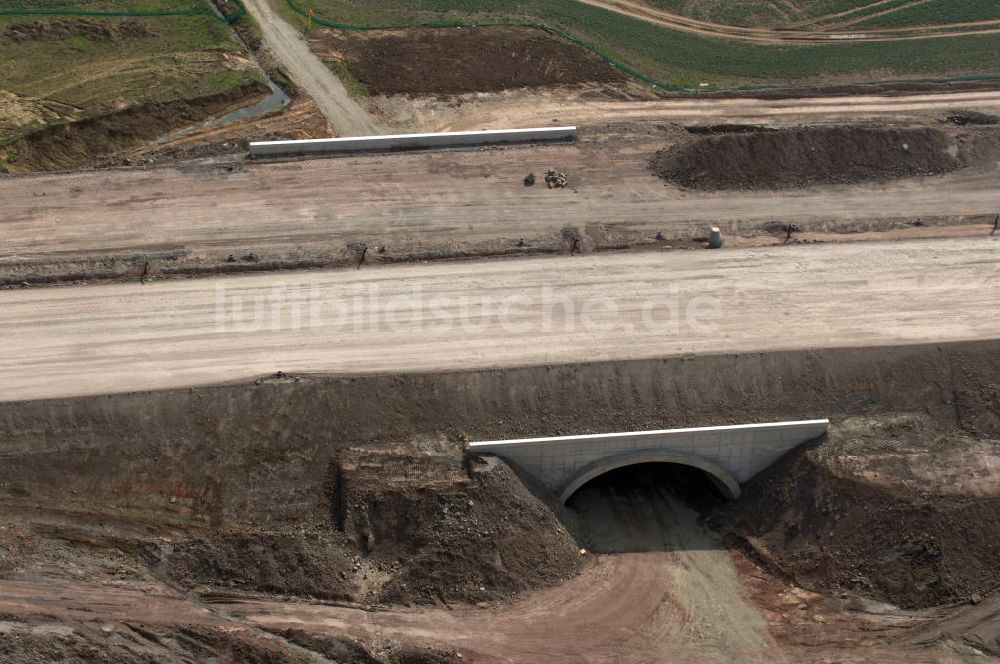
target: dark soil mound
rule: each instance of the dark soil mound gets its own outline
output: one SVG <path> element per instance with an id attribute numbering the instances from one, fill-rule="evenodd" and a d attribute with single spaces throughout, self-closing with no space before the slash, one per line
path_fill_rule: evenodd
<path id="1" fill-rule="evenodd" d="M 974 600 L 1000 587 L 1000 496 L 988 470 L 1000 457 L 1000 441 L 953 432 L 936 432 L 917 416 L 854 420 L 835 427 L 826 441 L 811 449 L 799 449 L 749 483 L 741 500 L 724 507 L 711 518 L 712 523 L 734 533 L 765 562 L 805 587 L 834 592 L 848 589 L 907 608 L 916 608 Z"/>
<path id="2" fill-rule="evenodd" d="M 85 19 L 55 19 L 50 21 L 37 21 L 12 23 L 5 29 L 4 36 L 18 43 L 32 41 L 55 41 L 73 37 L 82 37 L 99 41 L 114 41 L 121 37 L 136 38 L 156 35 L 145 22 L 133 19 L 128 19 L 118 22 L 89 20 Z"/>
<path id="3" fill-rule="evenodd" d="M 261 96 L 268 90 L 262 83 L 242 87 L 225 93 L 194 99 L 143 104 L 120 111 L 87 118 L 74 122 L 46 127 L 0 147 L 0 172 L 50 171 L 81 167 L 120 151 L 130 149 L 177 129 L 199 122 L 235 105 Z"/>
<path id="4" fill-rule="evenodd" d="M 475 28 L 471 29 L 427 29 L 340 34 L 328 33 L 325 45 L 345 60 L 350 71 L 376 94 L 425 93 L 460 93 L 593 82 L 612 83 L 623 80 L 622 75 L 607 63 L 578 47 L 558 39 L 542 31 L 528 28 Z"/>
<path id="5" fill-rule="evenodd" d="M 308 487 L 312 503 L 328 503 L 329 521 L 302 532 L 270 532 L 265 528 L 192 537 L 164 546 L 158 542 L 139 546 L 142 561 L 158 576 L 187 587 L 203 587 L 382 603 L 476 602 L 505 599 L 514 593 L 558 582 L 577 574 L 580 563 L 576 542 L 547 506 L 527 490 L 511 469 L 497 460 L 464 462 L 458 444 L 418 454 L 396 448 L 353 448 L 332 461 L 326 482 Z"/>
<path id="6" fill-rule="evenodd" d="M 945 134 L 933 129 L 841 127 L 827 127 L 768 132 L 736 133 L 704 137 L 680 148 L 659 151 L 651 160 L 651 170 L 661 178 L 685 187 L 710 190 L 723 189 L 754 189 L 796 187 L 827 183 L 842 184 L 946 173 L 959 167 L 959 161 L 949 152 L 950 140 Z"/>
<path id="7" fill-rule="evenodd" d="M 459 457 L 398 455 L 366 452 L 342 462 L 329 488 L 335 521 L 367 557 L 367 564 L 386 573 L 383 583 L 369 585 L 366 599 L 387 603 L 454 601 L 473 602 L 504 599 L 510 594 L 563 581 L 577 573 L 580 561 L 575 541 L 545 504 L 529 492 L 508 466 L 497 460 L 470 459 L 463 470 Z"/>
<path id="8" fill-rule="evenodd" d="M 149 564 L 166 572 L 165 576 L 189 586 L 199 585 L 284 594 L 303 595 L 332 600 L 351 599 L 351 585 L 339 574 L 349 567 L 346 554 L 327 533 L 227 533 L 215 536 L 185 540 L 165 550 L 156 545 L 144 547 L 142 558 Z"/>

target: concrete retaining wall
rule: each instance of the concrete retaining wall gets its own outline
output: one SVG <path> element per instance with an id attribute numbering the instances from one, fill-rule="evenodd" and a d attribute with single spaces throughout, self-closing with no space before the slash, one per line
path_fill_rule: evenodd
<path id="1" fill-rule="evenodd" d="M 387 151 L 512 143 L 523 143 L 539 141 L 566 141 L 575 139 L 577 130 L 575 126 L 562 127 L 494 130 L 352 137 L 320 139 L 258 142 L 250 143 L 249 154 L 253 157 L 302 154 L 371 151 Z"/>

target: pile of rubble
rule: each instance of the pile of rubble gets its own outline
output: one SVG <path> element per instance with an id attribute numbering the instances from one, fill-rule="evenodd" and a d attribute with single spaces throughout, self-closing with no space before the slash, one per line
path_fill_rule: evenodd
<path id="1" fill-rule="evenodd" d="M 568 179 L 565 173 L 554 170 L 548 170 L 545 176 L 545 180 L 549 189 L 556 188 L 564 188 L 568 186 Z"/>

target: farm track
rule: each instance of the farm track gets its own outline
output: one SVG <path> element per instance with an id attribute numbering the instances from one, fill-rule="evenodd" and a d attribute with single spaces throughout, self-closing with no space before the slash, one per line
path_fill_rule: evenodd
<path id="1" fill-rule="evenodd" d="M 827 22 L 846 17 L 851 17 L 865 10 L 888 5 L 893 5 L 897 0 L 878 0 L 869 4 L 830 14 L 818 16 L 810 17 L 785 27 L 790 28 L 805 28 L 811 26 L 816 26 Z M 901 5 L 889 7 L 891 11 L 916 4 L 919 4 L 927 0 L 909 0 Z"/>
<path id="2" fill-rule="evenodd" d="M 966 24 L 970 29 L 949 30 L 935 29 L 943 26 L 927 26 L 844 32 L 825 29 L 817 30 L 753 28 L 731 26 L 698 20 L 649 7 L 632 0 L 578 0 L 586 4 L 611 11 L 663 27 L 708 37 L 750 42 L 780 44 L 795 43 L 808 44 L 841 43 L 853 41 L 905 41 L 931 38 L 965 36 L 1000 33 L 1000 20 L 978 22 Z M 858 20 L 864 20 L 875 15 L 865 15 Z M 814 19 L 809 23 L 814 23 L 821 19 Z"/>
<path id="3" fill-rule="evenodd" d="M 300 32 L 289 24 L 272 9 L 266 0 L 246 0 L 247 8 L 260 25 L 267 43 L 296 80 L 314 100 L 321 111 L 340 136 L 382 134 L 381 129 L 367 112 L 357 103 L 334 73 L 329 70 L 309 49 Z"/>

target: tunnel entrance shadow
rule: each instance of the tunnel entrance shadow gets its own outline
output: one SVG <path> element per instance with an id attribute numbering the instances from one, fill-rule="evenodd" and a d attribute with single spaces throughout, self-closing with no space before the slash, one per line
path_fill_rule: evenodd
<path id="1" fill-rule="evenodd" d="M 629 553 L 726 549 L 719 536 L 702 523 L 702 516 L 727 502 L 715 479 L 703 470 L 681 464 L 660 462 L 638 464 L 617 468 L 592 479 L 577 490 L 567 501 L 567 507 L 576 513 L 589 548 L 596 553 Z"/>

